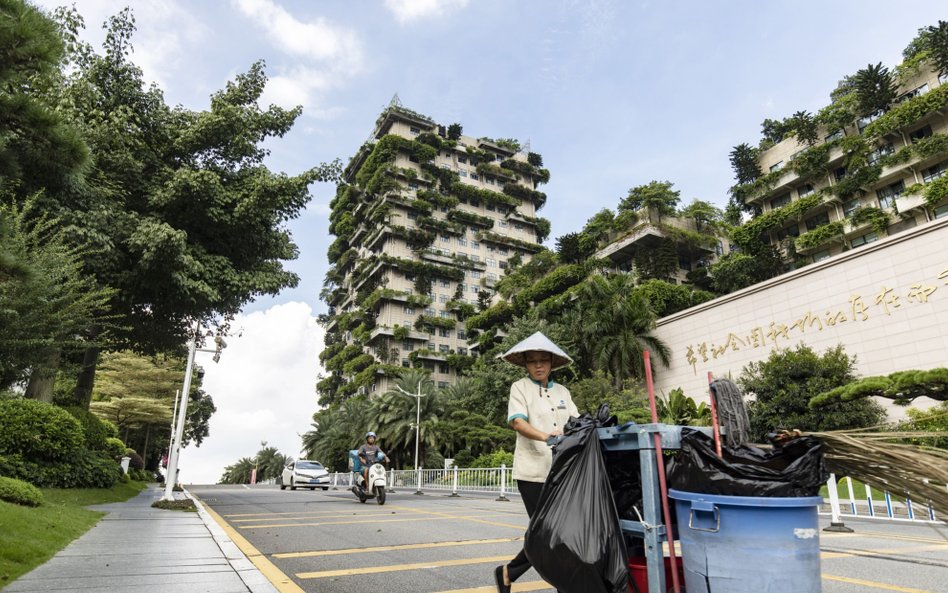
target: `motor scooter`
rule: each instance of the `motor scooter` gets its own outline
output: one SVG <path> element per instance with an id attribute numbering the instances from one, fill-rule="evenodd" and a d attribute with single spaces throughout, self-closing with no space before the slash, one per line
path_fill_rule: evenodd
<path id="1" fill-rule="evenodd" d="M 386 498 L 387 477 L 384 464 L 385 456 L 380 452 L 377 460 L 368 469 L 368 487 L 363 478 L 361 465 L 357 457 L 350 452 L 350 468 L 352 472 L 352 491 L 363 504 L 370 498 L 375 498 L 379 505 L 384 505 Z"/>

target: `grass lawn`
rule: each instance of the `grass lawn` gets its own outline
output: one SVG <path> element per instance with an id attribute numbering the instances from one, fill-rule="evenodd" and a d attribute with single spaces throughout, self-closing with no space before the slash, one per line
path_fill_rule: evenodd
<path id="1" fill-rule="evenodd" d="M 90 505 L 124 501 L 136 495 L 148 485 L 143 482 L 120 483 L 109 489 L 42 489 L 45 501 L 42 506 L 34 508 L 22 506 L 0 501 L 0 590 L 15 579 L 47 561 L 57 552 L 91 528 L 105 514 L 84 508 Z"/>
<path id="2" fill-rule="evenodd" d="M 849 502 L 849 490 L 847 480 L 843 478 L 837 478 L 837 491 L 841 504 Z M 866 501 L 865 489 L 865 485 L 861 482 L 857 480 L 852 480 L 854 497 L 858 501 Z M 884 502 L 884 492 L 872 485 L 871 490 L 874 503 L 880 502 Z M 821 487 L 820 495 L 828 499 L 828 487 L 825 485 Z"/>

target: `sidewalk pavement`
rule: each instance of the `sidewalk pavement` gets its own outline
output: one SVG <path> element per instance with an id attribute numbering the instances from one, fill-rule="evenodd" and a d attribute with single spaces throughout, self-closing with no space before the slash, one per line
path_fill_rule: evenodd
<path id="1" fill-rule="evenodd" d="M 156 509 L 150 505 L 163 496 L 163 490 L 153 485 L 126 502 L 93 506 L 89 508 L 109 513 L 90 530 L 58 553 L 50 560 L 7 586 L 4 593 L 46 592 L 59 591 L 142 593 L 274 593 L 278 592 L 227 536 L 196 500 L 199 513 Z M 185 498 L 185 493 L 175 493 L 178 498 Z"/>

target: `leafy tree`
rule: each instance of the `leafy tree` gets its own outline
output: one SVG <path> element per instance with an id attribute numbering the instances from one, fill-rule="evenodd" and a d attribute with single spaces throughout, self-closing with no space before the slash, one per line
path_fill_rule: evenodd
<path id="1" fill-rule="evenodd" d="M 106 337 L 112 345 L 144 352 L 171 351 L 187 340 L 193 320 L 226 319 L 257 295 L 273 294 L 298 282 L 297 275 L 285 269 L 282 261 L 294 259 L 298 253 L 284 224 L 299 214 L 309 199 L 308 185 L 335 177 L 339 165 L 321 165 L 294 177 L 269 171 L 264 162 L 268 152 L 261 144 L 290 130 L 301 109 L 261 108 L 257 104 L 267 80 L 260 62 L 211 97 L 210 109 L 201 113 L 167 105 L 159 88 L 145 86 L 140 69 L 129 60 L 135 23 L 128 9 L 109 19 L 102 55 L 75 39 L 82 20 L 63 17 L 66 34 L 71 37 L 66 84 L 52 97 L 63 116 L 76 125 L 92 151 L 91 167 L 85 184 L 68 185 L 61 194 L 47 195 L 42 207 L 62 220 L 73 241 L 110 256 L 86 259 L 86 267 L 101 284 L 119 290 L 109 305 L 121 322 Z M 75 391 L 78 405 L 89 404 L 99 348 L 90 347 Z M 89 335 L 96 336 L 103 328 L 92 327 Z"/>
<path id="2" fill-rule="evenodd" d="M 634 378 L 644 378 L 643 350 L 649 349 L 661 363 L 668 367 L 669 353 L 667 346 L 649 332 L 654 328 L 655 316 L 642 292 L 635 290 L 634 278 L 626 273 L 607 276 L 595 272 L 582 285 L 577 295 L 575 306 L 578 316 L 574 318 L 575 325 L 570 328 L 578 338 L 581 350 L 592 363 L 592 368 L 607 372 L 613 377 L 615 389 L 621 389 L 624 381 Z"/>
<path id="3" fill-rule="evenodd" d="M 828 403 L 852 401 L 869 397 L 881 397 L 893 400 L 900 405 L 907 405 L 917 398 L 926 397 L 940 401 L 948 401 L 948 368 L 936 368 L 928 370 L 911 370 L 899 371 L 886 376 L 875 376 L 863 378 L 816 395 L 810 402 L 811 407 L 818 408 Z"/>
<path id="4" fill-rule="evenodd" d="M 842 346 L 831 348 L 821 355 L 802 344 L 792 349 L 774 349 L 766 361 L 752 362 L 742 370 L 738 383 L 745 394 L 755 399 L 748 404 L 752 438 L 762 443 L 766 434 L 779 428 L 818 431 L 852 429 L 876 425 L 886 417 L 882 406 L 870 400 L 833 403 L 815 411 L 808 406 L 812 397 L 854 379 L 855 360 L 846 354 Z"/>
<path id="5" fill-rule="evenodd" d="M 0 328 L 0 390 L 29 377 L 27 397 L 52 402 L 52 387 L 61 355 L 81 350 L 89 345 L 82 332 L 91 324 L 105 322 L 102 313 L 114 292 L 100 287 L 82 269 L 85 252 L 70 246 L 54 221 L 31 215 L 33 202 L 29 202 L 24 208 L 0 204 Z"/>
<path id="6" fill-rule="evenodd" d="M 644 296 L 648 303 L 650 308 L 658 318 L 664 317 L 712 299 L 716 296 L 708 291 L 695 290 L 685 285 L 673 284 L 665 281 L 652 279 L 641 283 L 633 289 Z"/>
<path id="7" fill-rule="evenodd" d="M 722 211 L 711 203 L 695 198 L 692 202 L 678 211 L 678 217 L 694 220 L 698 232 L 706 232 L 713 235 L 717 233 L 722 224 L 724 216 Z"/>
<path id="8" fill-rule="evenodd" d="M 948 434 L 948 401 L 944 401 L 939 404 L 926 410 L 915 408 L 909 408 L 906 412 L 909 420 L 899 424 L 899 430 L 912 431 L 939 432 L 943 434 Z M 917 444 L 948 449 L 948 437 L 944 436 L 936 437 L 922 437 L 912 440 Z"/>
<path id="9" fill-rule="evenodd" d="M 782 141 L 790 130 L 786 122 L 767 118 L 761 123 L 761 133 L 764 140 L 770 143 L 776 144 Z"/>
<path id="10" fill-rule="evenodd" d="M 649 184 L 631 188 L 626 198 L 621 201 L 618 207 L 619 211 L 637 211 L 643 208 L 648 208 L 650 218 L 653 211 L 657 215 L 657 222 L 661 222 L 661 217 L 674 215 L 680 199 L 680 192 L 672 189 L 673 184 L 667 181 L 661 182 L 652 180 Z"/>
<path id="11" fill-rule="evenodd" d="M 533 152 L 529 152 L 527 156 L 528 156 L 528 162 L 535 167 L 543 167 L 543 160 L 542 156 L 538 153 Z"/>
<path id="12" fill-rule="evenodd" d="M 878 111 L 885 111 L 895 98 L 897 93 L 897 88 L 893 77 L 887 68 L 880 63 L 874 65 L 870 64 L 855 73 L 853 81 L 857 102 L 857 108 L 860 115 L 867 116 Z"/>
<path id="13" fill-rule="evenodd" d="M 420 403 L 419 462 L 424 459 L 427 451 L 439 449 L 439 425 L 445 413 L 442 396 L 435 388 L 434 383 L 427 372 L 419 369 L 411 369 L 404 372 L 395 380 L 394 387 L 373 401 L 373 415 L 375 419 L 380 441 L 384 442 L 388 453 L 395 460 L 400 461 L 404 464 L 413 463 L 414 457 L 416 408 L 419 404 L 418 399 L 405 395 L 402 391 L 412 394 L 421 393 Z"/>
<path id="14" fill-rule="evenodd" d="M 940 75 L 948 74 L 948 22 L 939 20 L 937 25 L 928 27 L 927 46 L 927 48 L 931 54 L 931 58 L 935 65 Z"/>
<path id="15" fill-rule="evenodd" d="M 734 147 L 729 154 L 729 159 L 736 179 L 738 184 L 744 184 L 754 182 L 761 174 L 758 160 L 759 154 L 759 150 L 746 143 L 742 143 Z"/>
<path id="16" fill-rule="evenodd" d="M 581 263 L 585 261 L 595 253 L 596 243 L 589 241 L 583 241 L 583 234 L 574 232 L 563 235 L 556 239 L 556 253 L 560 262 L 568 264 L 575 263 Z"/>
<path id="17" fill-rule="evenodd" d="M 454 124 L 449 125 L 447 131 L 447 136 L 449 140 L 458 141 L 461 137 L 463 128 L 461 124 L 457 123 L 452 123 Z"/>
<path id="18" fill-rule="evenodd" d="M 786 265 L 779 253 L 773 246 L 761 246 L 755 253 L 730 252 L 722 257 L 710 267 L 710 272 L 714 292 L 721 294 L 727 294 L 751 285 L 774 277 L 786 271 Z"/>
<path id="19" fill-rule="evenodd" d="M 789 127 L 796 135 L 799 141 L 809 146 L 815 145 L 820 140 L 818 123 L 813 115 L 804 110 L 794 113 L 789 122 Z"/>
<path id="20" fill-rule="evenodd" d="M 640 386 L 633 386 L 632 382 L 628 382 L 620 389 L 615 389 L 615 382 L 612 376 L 601 370 L 596 370 L 589 376 L 572 382 L 568 385 L 572 398 L 580 413 L 595 414 L 599 407 L 604 403 L 608 405 L 611 413 L 616 415 L 619 422 L 634 421 L 640 423 L 650 422 L 650 415 L 646 396 Z"/>
<path id="21" fill-rule="evenodd" d="M 665 279 L 672 275 L 679 267 L 678 247 L 675 241 L 667 238 L 662 238 L 653 246 L 647 249 L 637 249 L 632 256 L 632 260 L 635 272 L 640 280 L 659 279 Z"/>
<path id="22" fill-rule="evenodd" d="M 58 190 L 68 183 L 81 182 L 81 176 L 88 157 L 88 148 L 62 113 L 58 112 L 49 96 L 51 89 L 56 88 L 60 78 L 58 66 L 64 51 L 64 43 L 57 29 L 56 23 L 35 7 L 21 0 L 6 0 L 0 4 L 0 84 L 0 95 L 0 190 L 15 190 L 22 196 L 28 196 L 41 189 Z"/>
<path id="23" fill-rule="evenodd" d="M 331 407 L 318 410 L 313 416 L 312 430 L 303 434 L 302 445 L 307 458 L 320 460 L 326 467 L 336 471 L 346 471 L 348 463 L 348 451 L 357 448 L 363 441 L 363 435 L 375 425 L 374 415 L 371 409 L 371 405 L 364 396 L 357 396 Z"/>

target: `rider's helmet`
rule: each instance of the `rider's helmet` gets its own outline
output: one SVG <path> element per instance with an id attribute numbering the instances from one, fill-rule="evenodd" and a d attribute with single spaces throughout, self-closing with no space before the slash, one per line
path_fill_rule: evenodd
<path id="1" fill-rule="evenodd" d="M 365 440 L 368 440 L 369 437 L 372 437 L 377 438 L 376 432 L 370 431 L 365 434 Z"/>

